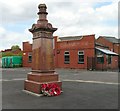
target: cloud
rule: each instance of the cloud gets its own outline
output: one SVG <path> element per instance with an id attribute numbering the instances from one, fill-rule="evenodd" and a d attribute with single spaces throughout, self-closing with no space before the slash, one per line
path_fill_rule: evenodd
<path id="1" fill-rule="evenodd" d="M 29 38 L 30 36 L 30 32 L 29 34 L 27 30 L 26 30 L 22 33 L 15 32 L 9 31 L 6 30 L 0 27 L 0 40 L 1 38 L 0 42 L 1 40 L 0 46 L 0 50 L 7 49 L 11 48 L 12 45 L 19 45 L 21 49 L 22 47 L 22 42 L 26 41 L 30 41 L 31 43 L 32 39 L 33 38 Z"/>
<path id="2" fill-rule="evenodd" d="M 117 24 L 118 20 L 118 1 L 116 0 L 101 0 L 101 3 L 97 0 L 86 0 L 79 0 L 79 2 L 74 0 L 69 1 L 69 0 L 63 1 L 65 0 L 50 0 L 52 1 L 46 0 L 18 0 L 2 0 L 4 1 L 0 1 L 0 11 L 1 15 L 0 19 L 1 23 L 0 30 L 0 38 L 2 42 L 2 46 L 0 43 L 0 49 L 4 49 L 9 48 L 15 44 L 19 44 L 22 48 L 22 42 L 25 41 L 32 41 L 32 34 L 27 29 L 31 28 L 32 24 L 36 22 L 38 18 L 37 11 L 38 13 L 38 9 L 37 7 L 39 3 L 46 3 L 47 7 L 48 7 L 47 12 L 48 10 L 48 18 L 49 22 L 53 24 L 53 27 L 59 28 L 58 29 L 54 34 L 54 35 L 61 36 L 80 35 L 85 34 L 83 35 L 90 34 L 96 34 L 96 38 L 97 37 L 101 35 L 105 35 L 116 36 L 117 38 L 118 32 L 117 34 L 118 26 Z M 105 2 L 110 2 L 108 3 L 103 3 Z"/>
<path id="3" fill-rule="evenodd" d="M 2 27 L 0 27 L 0 34 L 4 34 L 5 33 L 5 29 Z"/>
<path id="4" fill-rule="evenodd" d="M 84 3 L 83 4 L 81 4 L 76 12 L 72 11 L 72 9 L 66 10 L 62 9 L 58 11 L 59 15 L 57 13 L 51 14 L 50 18 L 54 17 L 55 20 L 52 21 L 52 23 L 55 23 L 57 27 L 59 27 L 58 31 L 56 32 L 55 33 L 55 34 L 60 36 L 69 35 L 74 35 L 89 34 L 93 33 L 97 35 L 97 36 L 104 35 L 116 36 L 117 38 L 118 34 L 117 31 L 118 27 L 117 23 L 118 19 L 118 10 L 117 3 L 112 3 L 108 5 L 99 7 L 99 8 L 90 7 L 88 4 Z M 82 5 L 82 8 L 81 6 Z"/>
<path id="5" fill-rule="evenodd" d="M 34 18 L 35 17 L 35 13 L 34 13 L 36 10 L 35 11 L 36 7 L 34 2 L 33 4 L 30 2 L 31 3 L 27 2 L 23 2 L 23 0 L 18 1 L 14 0 L 11 0 L 9 3 L 8 0 L 3 0 L 5 1 L 1 1 L 0 6 L 1 7 L 2 21 L 4 23 L 9 23 L 7 24 L 12 23 L 14 23 L 22 21 L 28 21 Z M 5 13 L 6 12 L 8 13 Z"/>

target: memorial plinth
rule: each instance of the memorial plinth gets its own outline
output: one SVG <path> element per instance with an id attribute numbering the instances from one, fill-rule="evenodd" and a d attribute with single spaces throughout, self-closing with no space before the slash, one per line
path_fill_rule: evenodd
<path id="1" fill-rule="evenodd" d="M 39 8 L 39 13 L 38 11 L 39 18 L 37 22 L 37 24 L 33 24 L 31 29 L 28 30 L 33 34 L 32 57 L 32 68 L 31 72 L 27 75 L 27 80 L 25 80 L 24 85 L 24 90 L 26 90 L 35 93 L 40 94 L 41 92 L 41 84 L 46 83 L 55 83 L 59 85 L 62 91 L 62 83 L 63 82 L 59 81 L 59 75 L 55 72 L 54 67 L 54 63 L 53 46 L 53 33 L 58 29 L 52 27 L 52 24 L 48 23 L 47 16 L 48 13 L 46 11 L 47 8 L 45 4 L 41 4 L 37 7 Z"/>

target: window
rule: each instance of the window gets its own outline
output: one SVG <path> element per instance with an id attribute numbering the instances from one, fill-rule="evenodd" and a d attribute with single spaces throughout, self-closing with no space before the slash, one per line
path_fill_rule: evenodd
<path id="1" fill-rule="evenodd" d="M 65 51 L 64 54 L 64 62 L 65 64 L 69 64 L 70 62 L 70 56 L 69 51 Z"/>
<path id="2" fill-rule="evenodd" d="M 84 51 L 78 51 L 78 63 L 83 64 L 84 62 Z"/>
<path id="3" fill-rule="evenodd" d="M 104 56 L 103 55 L 99 55 L 98 57 L 97 55 L 97 63 L 102 64 L 104 63 Z"/>
<path id="4" fill-rule="evenodd" d="M 100 64 L 104 64 L 104 55 L 101 51 L 97 50 L 96 49 L 96 53 L 97 57 L 96 55 L 97 59 L 97 63 Z"/>
<path id="5" fill-rule="evenodd" d="M 32 54 L 30 52 L 28 55 L 28 62 L 32 62 Z"/>
<path id="6" fill-rule="evenodd" d="M 111 55 L 108 55 L 107 58 L 108 64 L 111 64 Z"/>

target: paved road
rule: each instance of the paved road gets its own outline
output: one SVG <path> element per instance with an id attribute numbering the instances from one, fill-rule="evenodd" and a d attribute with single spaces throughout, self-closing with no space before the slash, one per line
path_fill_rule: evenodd
<path id="1" fill-rule="evenodd" d="M 72 69 L 56 69 L 56 73 L 57 71 L 59 75 L 61 80 L 67 80 L 65 79 L 74 80 L 79 80 L 92 81 L 96 81 L 109 82 L 113 82 L 117 83 L 118 81 L 118 72 L 110 72 L 102 71 L 104 72 L 96 71 L 88 71 L 84 70 Z M 31 69 L 27 68 L 16 68 L 10 69 L 12 68 L 7 69 L 3 68 L 5 69 L 2 69 L 3 74 L 2 75 L 2 79 L 8 80 L 19 79 L 26 79 L 27 73 L 30 72 Z"/>
<path id="2" fill-rule="evenodd" d="M 31 95 L 27 94 L 22 91 L 24 86 L 24 80 L 26 79 L 27 73 L 31 70 L 29 69 L 18 68 L 14 69 L 3 69 L 2 78 L 2 92 L 3 102 L 2 100 L 3 109 L 117 109 L 118 107 L 118 73 L 116 72 L 100 72 L 96 71 L 94 72 L 90 71 L 76 70 L 72 70 L 66 69 L 68 70 L 59 69 L 55 70 L 59 73 L 60 78 L 63 82 L 63 91 L 64 91 L 60 96 L 52 97 L 38 97 Z"/>

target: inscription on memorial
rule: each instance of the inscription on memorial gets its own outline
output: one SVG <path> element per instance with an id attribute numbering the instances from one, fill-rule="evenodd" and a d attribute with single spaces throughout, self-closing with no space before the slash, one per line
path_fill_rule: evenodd
<path id="1" fill-rule="evenodd" d="M 47 38 L 52 39 L 53 37 L 52 38 L 52 34 L 53 33 L 44 31 L 40 32 L 41 31 L 37 32 L 34 32 L 33 35 L 33 39 L 42 38 Z"/>
<path id="2" fill-rule="evenodd" d="M 33 39 L 36 38 L 38 38 L 42 36 L 42 32 L 34 32 L 33 35 Z"/>
<path id="3" fill-rule="evenodd" d="M 46 50 L 47 54 L 46 55 L 47 67 L 49 67 L 51 70 L 53 66 L 53 54 L 52 41 L 51 39 L 50 39 L 46 41 L 46 46 L 47 44 Z"/>

